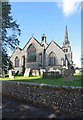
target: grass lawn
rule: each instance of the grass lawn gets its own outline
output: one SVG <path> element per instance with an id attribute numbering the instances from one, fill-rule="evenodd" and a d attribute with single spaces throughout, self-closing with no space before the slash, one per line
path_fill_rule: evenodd
<path id="1" fill-rule="evenodd" d="M 13 81 L 27 82 L 31 82 L 35 83 L 44 84 L 57 85 L 64 86 L 62 85 L 67 86 L 82 86 L 83 82 L 80 75 L 74 75 L 73 80 L 74 81 L 65 81 L 64 78 L 52 79 L 43 78 L 39 76 L 40 77 L 29 77 L 17 76 L 13 79 L 9 79 L 8 77 L 6 78 L 0 78 L 1 81 L 10 81 L 8 80 Z"/>

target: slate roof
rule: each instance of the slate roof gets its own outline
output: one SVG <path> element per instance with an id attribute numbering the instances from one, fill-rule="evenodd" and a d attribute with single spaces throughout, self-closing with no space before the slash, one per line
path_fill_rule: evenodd
<path id="1" fill-rule="evenodd" d="M 46 49 L 48 49 L 48 48 L 52 42 L 54 42 L 54 44 L 55 44 L 64 52 L 63 50 L 55 41 L 51 41 L 47 47 Z"/>
<path id="2" fill-rule="evenodd" d="M 26 44 L 23 49 L 24 49 L 32 38 L 33 37 L 34 39 L 34 41 L 35 39 L 37 43 L 41 46 L 42 46 L 38 40 L 36 38 L 32 36 Z"/>

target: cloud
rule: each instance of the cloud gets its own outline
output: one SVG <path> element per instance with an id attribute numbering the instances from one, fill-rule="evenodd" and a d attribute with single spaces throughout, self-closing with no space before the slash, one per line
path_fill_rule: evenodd
<path id="1" fill-rule="evenodd" d="M 69 16 L 79 11 L 80 9 L 80 4 L 81 0 L 60 0 L 58 3 L 58 7 L 62 9 L 62 13 L 63 12 L 65 16 Z"/>
<path id="2" fill-rule="evenodd" d="M 83 0 L 81 3 L 81 10 L 83 10 Z"/>

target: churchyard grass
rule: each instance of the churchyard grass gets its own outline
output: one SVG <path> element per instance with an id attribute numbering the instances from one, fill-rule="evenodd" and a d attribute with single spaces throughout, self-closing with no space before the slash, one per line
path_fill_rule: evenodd
<path id="1" fill-rule="evenodd" d="M 55 79 L 57 78 L 53 79 L 49 78 L 50 79 L 46 78 L 42 78 L 41 76 L 37 77 L 33 77 L 31 76 L 29 77 L 17 76 L 13 79 L 9 79 L 8 77 L 6 78 L 0 78 L 1 81 L 10 81 L 8 80 L 12 81 L 16 81 L 25 82 L 29 82 L 41 84 L 48 84 L 53 85 L 66 86 L 82 86 L 83 84 L 83 83 L 80 75 L 74 75 L 73 80 L 71 81 L 65 81 L 64 78 L 60 77 L 62 78 Z"/>

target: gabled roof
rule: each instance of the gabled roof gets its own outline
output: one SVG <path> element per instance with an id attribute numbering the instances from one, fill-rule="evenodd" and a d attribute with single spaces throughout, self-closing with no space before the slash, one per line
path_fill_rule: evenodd
<path id="1" fill-rule="evenodd" d="M 46 49 L 48 49 L 48 48 L 52 42 L 54 42 L 54 44 L 55 44 L 64 52 L 63 50 L 55 41 L 51 41 L 47 47 Z"/>
<path id="2" fill-rule="evenodd" d="M 10 57 L 11 58 L 15 52 L 17 48 L 18 49 L 21 51 L 22 49 L 19 47 L 16 47 L 14 51 Z"/>
<path id="3" fill-rule="evenodd" d="M 42 47 L 42 46 L 36 38 L 32 36 L 26 44 L 23 49 L 25 48 L 32 38 L 34 38 L 35 41 Z"/>
<path id="4" fill-rule="evenodd" d="M 16 47 L 17 50 L 18 48 L 21 52 L 22 48 L 18 47 Z"/>

